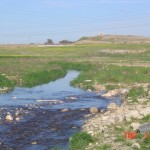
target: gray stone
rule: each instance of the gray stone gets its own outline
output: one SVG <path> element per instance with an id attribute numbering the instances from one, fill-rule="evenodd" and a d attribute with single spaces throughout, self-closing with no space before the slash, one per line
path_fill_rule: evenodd
<path id="1" fill-rule="evenodd" d="M 138 127 L 138 129 L 140 132 L 141 133 L 150 132 L 150 123 L 146 124 L 145 124 Z"/>

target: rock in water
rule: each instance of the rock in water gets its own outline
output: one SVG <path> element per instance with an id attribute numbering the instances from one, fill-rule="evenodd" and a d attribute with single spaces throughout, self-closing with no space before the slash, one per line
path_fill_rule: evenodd
<path id="1" fill-rule="evenodd" d="M 65 108 L 67 109 L 62 109 L 61 112 L 69 112 L 69 109 Z"/>
<path id="2" fill-rule="evenodd" d="M 91 89 L 87 89 L 87 92 L 92 92 L 92 90 Z"/>
<path id="3" fill-rule="evenodd" d="M 98 113 L 98 108 L 94 107 L 93 107 L 91 108 L 90 109 L 90 113 L 94 114 Z"/>
<path id="4" fill-rule="evenodd" d="M 38 143 L 35 141 L 34 141 L 30 144 L 35 145 Z"/>
<path id="5" fill-rule="evenodd" d="M 19 121 L 21 119 L 18 117 L 17 116 L 16 121 Z"/>
<path id="6" fill-rule="evenodd" d="M 5 119 L 7 120 L 5 121 L 10 121 L 8 122 L 13 121 L 13 117 L 9 114 L 8 114 Z"/>

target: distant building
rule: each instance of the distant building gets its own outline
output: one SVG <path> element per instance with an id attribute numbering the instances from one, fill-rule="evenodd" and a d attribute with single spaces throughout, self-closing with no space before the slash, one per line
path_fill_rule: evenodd
<path id="1" fill-rule="evenodd" d="M 101 31 L 100 36 L 103 37 L 104 35 L 103 31 L 102 33 Z"/>

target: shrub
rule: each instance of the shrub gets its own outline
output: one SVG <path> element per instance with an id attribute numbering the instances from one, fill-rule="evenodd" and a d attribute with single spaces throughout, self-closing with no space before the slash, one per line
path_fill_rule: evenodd
<path id="1" fill-rule="evenodd" d="M 72 137 L 70 141 L 70 150 L 80 150 L 78 149 L 83 150 L 85 150 L 86 146 L 91 142 L 93 142 L 93 140 L 91 136 L 92 135 L 87 134 L 89 133 L 83 132 L 77 132 L 79 133 L 75 133 Z"/>

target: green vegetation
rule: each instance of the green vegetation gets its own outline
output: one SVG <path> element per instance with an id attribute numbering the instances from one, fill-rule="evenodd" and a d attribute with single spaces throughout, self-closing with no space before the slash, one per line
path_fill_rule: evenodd
<path id="1" fill-rule="evenodd" d="M 103 83 L 128 83 L 126 84 L 135 83 L 146 83 L 150 81 L 149 76 L 148 76 L 150 72 L 150 68 L 136 67 L 120 66 L 108 65 L 110 66 L 104 66 L 104 67 L 99 69 L 99 71 L 97 71 L 96 78 L 95 78 L 98 82 Z"/>
<path id="2" fill-rule="evenodd" d="M 23 76 L 22 80 L 23 78 L 23 86 L 26 86 L 30 87 L 38 85 L 45 83 L 48 83 L 49 81 L 53 81 L 61 77 L 64 77 L 66 74 L 68 69 L 69 70 L 74 70 L 72 69 L 80 71 L 83 70 L 85 71 L 89 69 L 91 65 L 89 64 L 72 63 L 71 61 L 71 63 L 59 62 L 50 62 L 48 65 L 48 70 L 38 71 L 29 73 L 24 76 Z"/>
<path id="3" fill-rule="evenodd" d="M 133 102 L 136 102 L 138 98 L 142 98 L 148 95 L 148 91 L 144 91 L 144 88 L 140 86 L 141 87 L 139 87 L 133 86 L 135 87 L 131 87 L 133 88 L 129 90 L 128 96 L 131 100 L 132 99 Z"/>
<path id="4" fill-rule="evenodd" d="M 80 150 L 78 149 L 83 150 L 85 150 L 86 146 L 90 143 L 93 142 L 93 138 L 90 136 L 92 135 L 90 135 L 85 132 L 78 132 L 80 133 L 75 133 L 72 137 L 70 141 L 70 150 Z"/>
<path id="5" fill-rule="evenodd" d="M 37 85 L 49 82 L 61 77 L 65 76 L 68 70 L 74 69 L 80 71 L 81 73 L 78 78 L 74 80 L 71 84 L 78 87 L 80 83 L 84 83 L 83 84 L 82 88 L 86 89 L 90 88 L 93 89 L 94 81 L 103 84 L 107 84 L 107 89 L 119 88 L 120 87 L 116 84 L 123 83 L 131 84 L 136 83 L 150 83 L 149 74 L 150 76 L 150 68 L 148 64 L 150 63 L 150 44 L 93 44 L 89 45 L 75 45 L 55 47 L 51 46 L 49 47 L 27 46 L 0 46 L 0 74 L 5 74 L 12 80 L 12 84 L 10 81 L 8 86 L 14 86 L 14 82 L 18 85 L 27 86 L 31 87 Z M 120 49 L 125 51 L 125 53 L 107 53 L 107 50 L 112 50 L 119 51 Z M 129 51 L 133 52 L 134 51 L 143 50 L 143 53 L 136 53 L 130 54 Z M 6 83 L 5 84 L 3 79 L 3 83 L 1 80 L 1 87 L 4 87 Z M 92 81 L 89 83 L 83 81 L 88 80 L 88 79 Z M 21 78 L 23 83 L 18 82 Z M 10 78 L 11 76 L 16 78 Z M 106 52 L 103 51 L 106 50 Z"/>
<path id="6" fill-rule="evenodd" d="M 0 88 L 9 87 L 9 88 L 13 88 L 15 84 L 15 82 L 10 80 L 4 75 L 0 75 Z"/>
<path id="7" fill-rule="evenodd" d="M 35 85 L 40 85 L 46 83 L 50 82 L 48 81 L 53 81 L 61 77 L 65 76 L 66 72 L 63 70 L 49 70 L 51 71 L 43 70 L 45 71 L 41 71 L 33 72 L 28 74 L 23 77 L 23 86 L 30 87 L 37 86 Z"/>
<path id="8" fill-rule="evenodd" d="M 146 115 L 148 116 L 144 116 L 142 119 L 142 122 L 150 122 L 150 115 Z"/>

